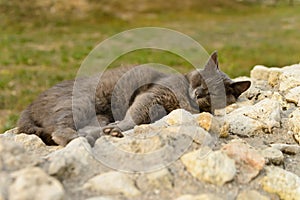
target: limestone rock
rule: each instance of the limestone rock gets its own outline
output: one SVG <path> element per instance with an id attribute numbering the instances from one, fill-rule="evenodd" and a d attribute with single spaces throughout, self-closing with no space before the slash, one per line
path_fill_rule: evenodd
<path id="1" fill-rule="evenodd" d="M 300 86 L 293 88 L 289 90 L 287 94 L 285 96 L 287 101 L 295 104 L 298 106 L 300 106 Z"/>
<path id="2" fill-rule="evenodd" d="M 168 189 L 172 189 L 174 183 L 174 179 L 172 175 L 167 168 L 165 168 L 158 171 L 153 172 L 146 175 L 148 181 L 148 185 L 155 189 L 159 189 L 163 187 Z"/>
<path id="3" fill-rule="evenodd" d="M 251 78 L 259 80 L 268 80 L 270 72 L 270 69 L 264 66 L 260 65 L 256 65 L 251 71 L 250 76 Z"/>
<path id="4" fill-rule="evenodd" d="M 264 158 L 252 147 L 245 142 L 241 140 L 232 140 L 231 142 L 227 144 L 222 147 L 222 151 L 227 154 L 230 158 L 234 159 L 238 169 L 239 169 L 239 172 L 237 177 L 239 182 L 243 183 L 247 183 L 255 177 L 257 176 L 260 171 L 264 166 L 265 162 Z"/>
<path id="5" fill-rule="evenodd" d="M 273 128 L 280 127 L 280 118 L 281 120 L 280 111 L 280 105 L 277 101 L 269 99 L 265 99 L 252 106 L 246 106 L 242 108 L 236 110 L 226 115 L 226 120 L 229 124 L 229 132 L 234 134 L 241 135 L 252 135 L 259 132 L 264 132 L 271 133 Z"/>
<path id="6" fill-rule="evenodd" d="M 267 147 L 269 148 L 263 149 L 264 150 L 260 151 L 261 155 L 265 158 L 267 164 L 270 163 L 277 165 L 279 165 L 283 163 L 284 158 L 283 153 L 279 150 L 275 148 L 271 147 Z"/>
<path id="7" fill-rule="evenodd" d="M 282 69 L 283 71 L 281 75 L 280 76 L 280 82 L 279 91 L 284 92 L 286 92 L 295 87 L 300 86 L 300 64 L 296 64 L 291 66 L 285 67 Z"/>
<path id="8" fill-rule="evenodd" d="M 93 191 L 101 193 L 107 195 L 115 195 L 122 194 L 126 196 L 127 197 L 132 197 L 140 195 L 140 191 L 136 188 L 134 181 L 127 176 L 126 174 L 119 172 L 115 171 L 111 171 L 111 172 L 104 173 L 96 176 L 90 179 L 85 183 L 83 187 L 84 189 Z"/>
<path id="9" fill-rule="evenodd" d="M 201 149 L 186 154 L 181 157 L 182 162 L 190 173 L 199 180 L 215 184 L 216 185 L 223 185 L 227 182 L 233 179 L 236 173 L 235 162 L 231 159 L 224 153 L 220 151 L 212 151 L 208 150 L 204 155 Z"/>
<path id="10" fill-rule="evenodd" d="M 241 192 L 240 192 L 237 197 L 236 200 L 270 200 L 270 198 L 260 194 L 258 191 L 252 190 L 245 190 Z"/>
<path id="11" fill-rule="evenodd" d="M 267 174 L 261 181 L 262 186 L 264 190 L 270 193 L 274 193 L 278 195 L 281 199 L 286 200 L 299 200 L 300 198 L 300 178 L 296 175 L 292 173 L 282 169 L 278 167 L 266 167 Z"/>
<path id="12" fill-rule="evenodd" d="M 0 172 L 0 200 L 3 200 L 8 199 L 8 188 L 10 184 L 11 180 L 11 179 L 8 173 L 2 172 Z"/>
<path id="13" fill-rule="evenodd" d="M 218 118 L 209 113 L 205 112 L 199 113 L 201 114 L 196 115 L 196 119 L 200 127 L 201 127 L 205 130 L 218 135 L 221 137 L 227 137 L 229 134 L 227 130 L 228 130 L 228 125 L 226 122 L 225 123 L 221 117 Z"/>
<path id="14" fill-rule="evenodd" d="M 289 154 L 295 155 L 296 154 L 300 153 L 300 146 L 295 144 L 296 145 L 284 144 L 280 144 L 276 143 L 278 144 L 271 144 L 271 147 L 279 150 L 284 153 Z"/>
<path id="15" fill-rule="evenodd" d="M 293 133 L 294 138 L 298 143 L 299 145 L 300 143 L 300 110 L 299 108 L 297 109 L 292 113 L 291 114 L 289 117 L 289 127 L 290 129 Z"/>
<path id="16" fill-rule="evenodd" d="M 115 200 L 115 199 L 111 197 L 101 196 L 94 196 L 96 197 L 92 197 L 85 200 Z"/>
<path id="17" fill-rule="evenodd" d="M 220 198 L 217 196 L 213 194 L 207 193 L 208 194 L 192 195 L 187 195 L 189 194 L 183 195 L 175 199 L 176 200 L 220 200 L 223 198 Z"/>
<path id="18" fill-rule="evenodd" d="M 32 166 L 36 164 L 38 159 L 28 154 L 22 146 L 13 141 L 5 139 L 6 138 L 0 138 L 0 170 L 4 170 L 11 171 L 17 170 L 23 168 L 27 166 Z"/>
<path id="19" fill-rule="evenodd" d="M 74 178 L 78 176 L 82 176 L 82 174 L 95 173 L 99 173 L 98 169 L 101 170 L 101 166 L 98 161 L 93 158 L 92 151 L 90 146 L 86 139 L 82 137 L 80 137 L 73 140 L 64 148 L 54 152 L 50 154 L 46 157 L 47 162 L 44 168 L 46 169 L 47 173 L 63 178 Z"/>
<path id="20" fill-rule="evenodd" d="M 27 168 L 17 171 L 12 174 L 13 182 L 11 186 L 10 184 L 9 191 L 9 199 L 14 200 L 37 200 L 41 199 L 50 200 L 64 200 L 64 191 L 63 187 L 59 181 L 54 178 L 47 175 L 44 171 L 39 168 L 35 167 L 30 167 L 32 168 Z"/>
<path id="21" fill-rule="evenodd" d="M 169 125 L 196 125 L 197 123 L 195 119 L 191 113 L 183 109 L 179 109 L 172 111 L 172 112 L 162 119 L 162 121 L 164 121 Z"/>

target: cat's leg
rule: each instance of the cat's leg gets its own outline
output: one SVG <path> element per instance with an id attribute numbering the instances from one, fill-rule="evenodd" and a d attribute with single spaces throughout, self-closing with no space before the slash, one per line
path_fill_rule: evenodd
<path id="1" fill-rule="evenodd" d="M 109 121 L 110 117 L 106 115 L 97 114 L 97 115 L 87 126 L 83 128 L 78 130 L 79 137 L 80 136 L 85 137 L 88 141 L 91 146 L 94 146 L 95 141 L 100 137 L 103 135 L 102 128 L 103 127 L 109 124 L 110 120 Z"/>
<path id="2" fill-rule="evenodd" d="M 167 114 L 165 107 L 172 107 L 167 104 L 173 104 L 173 108 L 178 102 L 172 102 L 172 98 L 170 102 L 170 96 L 157 94 L 152 92 L 147 92 L 137 96 L 132 105 L 129 107 L 123 120 L 118 123 L 114 124 L 109 124 L 103 128 L 103 133 L 109 135 L 117 137 L 123 137 L 122 131 L 125 131 L 133 128 L 135 125 L 146 124 L 161 118 Z"/>

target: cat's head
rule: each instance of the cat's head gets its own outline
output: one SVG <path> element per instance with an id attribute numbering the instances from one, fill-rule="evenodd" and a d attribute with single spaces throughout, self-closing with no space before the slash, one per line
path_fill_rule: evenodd
<path id="1" fill-rule="evenodd" d="M 250 81 L 241 81 L 235 82 L 228 77 L 224 72 L 220 71 L 218 64 L 217 52 L 214 52 L 210 57 L 204 68 L 200 70 L 195 70 L 191 72 L 186 75 L 189 83 L 189 95 L 192 100 L 198 104 L 200 111 L 212 112 L 211 100 L 213 96 L 217 97 L 221 95 L 225 96 L 226 94 L 226 102 L 216 103 L 221 106 L 218 109 L 236 102 L 239 96 L 250 87 L 251 83 Z M 224 97 L 220 99 L 225 99 Z M 221 88 L 224 87 L 224 89 Z"/>

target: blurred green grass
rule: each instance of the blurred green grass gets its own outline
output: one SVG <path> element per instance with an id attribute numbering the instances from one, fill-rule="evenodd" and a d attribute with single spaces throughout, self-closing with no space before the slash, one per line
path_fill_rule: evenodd
<path id="1" fill-rule="evenodd" d="M 232 0 L 188 0 L 183 2 L 178 0 L 164 1 L 155 0 L 151 1 L 143 0 L 138 1 L 130 0 L 125 1 L 109 0 L 76 0 L 71 2 L 66 0 L 56 1 L 47 0 L 43 1 L 31 0 L 20 2 L 16 0 L 5 1 L 0 0 L 0 118 L 0 132 L 14 127 L 20 112 L 41 92 L 62 80 L 74 78 L 83 60 L 96 45 L 105 39 L 115 34 L 132 28 L 148 26 L 166 27 L 187 34 L 203 45 L 208 52 L 215 50 L 219 51 L 221 69 L 233 77 L 244 75 L 248 75 L 252 67 L 257 64 L 262 64 L 268 66 L 282 66 L 299 63 L 300 41 L 299 29 L 300 25 L 300 5 L 289 6 L 285 0 L 274 6 L 263 6 L 252 3 L 243 3 Z M 182 59 L 170 53 L 151 50 L 143 50 L 130 53 L 118 59 L 113 65 L 126 64 L 139 64 L 151 62 L 155 62 L 173 66 L 180 66 L 179 71 L 186 72 L 189 68 L 188 64 Z"/>

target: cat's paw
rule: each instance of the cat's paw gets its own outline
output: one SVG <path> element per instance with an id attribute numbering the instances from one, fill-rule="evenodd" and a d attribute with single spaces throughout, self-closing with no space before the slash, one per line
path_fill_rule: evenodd
<path id="1" fill-rule="evenodd" d="M 119 128 L 115 125 L 108 125 L 104 127 L 103 128 L 102 130 L 105 135 L 112 135 L 110 136 L 121 138 L 125 136 L 122 133 L 121 129 Z"/>
<path id="2" fill-rule="evenodd" d="M 77 132 L 73 129 L 69 128 L 65 128 L 61 129 L 58 129 L 51 134 L 52 136 L 52 140 L 57 144 L 62 146 L 66 146 L 70 141 L 78 137 L 78 136 Z"/>

